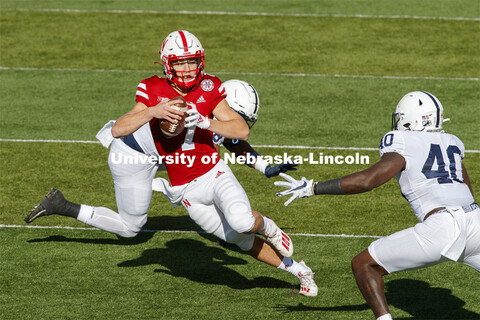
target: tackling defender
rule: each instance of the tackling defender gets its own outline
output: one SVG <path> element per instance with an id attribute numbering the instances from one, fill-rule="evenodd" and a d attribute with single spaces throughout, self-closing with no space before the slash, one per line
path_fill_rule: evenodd
<path id="1" fill-rule="evenodd" d="M 41 202 L 24 219 L 28 224 L 39 217 L 56 214 L 73 217 L 89 225 L 126 237 L 134 237 L 145 223 L 152 194 L 152 182 L 158 166 L 148 161 L 149 157 L 185 156 L 194 158 L 193 166 L 188 166 L 184 163 L 165 163 L 172 186 L 169 190 L 172 202 L 182 204 L 196 223 L 203 229 L 230 243 L 234 243 L 258 260 L 289 272 L 300 280 L 300 295 L 315 296 L 318 289 L 313 279 L 313 272 L 302 262 L 298 263 L 289 258 L 293 252 L 293 246 L 289 237 L 270 219 L 251 209 L 247 196 L 228 166 L 220 158 L 212 142 L 213 132 L 231 139 L 247 140 L 249 133 L 249 128 L 243 119 L 231 109 L 225 99 L 225 92 L 218 78 L 204 73 L 204 50 L 199 40 L 187 31 L 178 30 L 169 34 L 163 42 L 160 54 L 166 78 L 155 76 L 142 80 L 137 88 L 135 107 L 115 122 L 108 123 L 96 136 L 107 146 L 112 142 L 109 157 L 109 164 L 114 182 L 118 213 L 108 208 L 74 204 L 66 200 L 59 190 L 52 189 Z M 173 122 L 180 120 L 183 113 L 172 108 L 178 101 L 173 98 L 181 94 L 190 105 L 184 131 L 177 136 L 171 138 L 164 136 L 159 127 L 159 118 Z M 142 160 L 134 163 L 119 163 L 111 159 L 119 154 Z M 257 236 L 256 233 L 265 235 L 267 241 Z"/>
<path id="2" fill-rule="evenodd" d="M 247 123 L 250 130 L 257 120 L 260 103 L 257 92 L 254 87 L 245 81 L 237 80 L 229 80 L 223 83 L 227 95 L 226 100 L 231 108 L 242 116 Z M 254 157 L 253 164 L 247 161 L 246 164 L 262 173 L 268 178 L 273 177 L 288 171 L 295 171 L 297 164 L 291 163 L 285 163 L 277 165 L 270 165 L 266 163 L 258 152 L 254 150 L 252 146 L 247 141 L 235 139 L 229 139 L 214 133 L 213 138 L 217 152 L 220 152 L 220 146 L 223 145 L 228 150 L 237 156 L 242 156 L 246 157 L 249 155 Z"/>
<path id="3" fill-rule="evenodd" d="M 415 226 L 374 241 L 368 248 L 352 259 L 352 269 L 358 286 L 377 319 L 385 320 L 392 319 L 384 292 L 383 276 L 395 272 L 429 267 L 449 260 L 465 263 L 480 272 L 480 209 L 473 196 L 473 192 L 469 177 L 462 162 L 465 150 L 464 144 L 455 136 L 444 132 L 442 128 L 443 118 L 443 108 L 439 100 L 428 92 L 415 91 L 407 94 L 401 99 L 392 115 L 392 130 L 382 137 L 379 149 L 381 160 L 366 170 L 336 179 L 316 183 L 304 177 L 300 180 L 296 180 L 286 174 L 280 175 L 288 181 L 276 181 L 275 185 L 290 188 L 277 194 L 277 196 L 293 195 L 285 203 L 285 207 L 297 198 L 302 198 L 323 194 L 352 194 L 366 192 L 385 183 L 395 176 L 401 189 L 403 195 L 409 202 L 419 221 Z"/>

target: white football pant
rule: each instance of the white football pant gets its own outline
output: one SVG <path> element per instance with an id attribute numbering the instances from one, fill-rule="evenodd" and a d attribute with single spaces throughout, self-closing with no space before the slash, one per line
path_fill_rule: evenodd
<path id="1" fill-rule="evenodd" d="M 114 182 L 115 191 L 118 213 L 110 209 L 103 207 L 93 207 L 82 205 L 79 213 L 78 220 L 103 230 L 117 234 L 123 237 L 135 237 L 147 220 L 147 212 L 151 201 L 152 193 L 152 180 L 154 179 L 157 169 L 156 165 L 148 162 L 146 155 L 136 151 L 128 146 L 120 139 L 115 139 L 112 143 L 109 155 L 108 162 Z"/>
<path id="2" fill-rule="evenodd" d="M 432 214 L 426 221 L 417 224 L 413 227 L 397 232 L 391 235 L 377 240 L 371 243 L 368 249 L 370 254 L 377 263 L 390 273 L 400 271 L 416 269 L 432 266 L 450 260 L 441 254 L 442 250 L 456 237 L 458 233 L 455 227 L 455 218 L 448 212 Z M 480 272 L 480 208 L 466 213 L 460 208 L 465 216 L 466 226 L 462 232 L 464 237 L 466 237 L 466 242 L 463 251 L 458 259 L 458 261 L 471 266 Z"/>
<path id="3" fill-rule="evenodd" d="M 244 190 L 228 166 L 221 159 L 218 164 L 205 174 L 191 181 L 186 188 L 181 202 L 188 212 L 191 218 L 206 232 L 213 234 L 219 238 L 231 243 L 238 245 L 242 250 L 247 251 L 251 249 L 253 245 L 255 234 L 244 234 L 254 228 L 255 221 L 248 198 Z"/>

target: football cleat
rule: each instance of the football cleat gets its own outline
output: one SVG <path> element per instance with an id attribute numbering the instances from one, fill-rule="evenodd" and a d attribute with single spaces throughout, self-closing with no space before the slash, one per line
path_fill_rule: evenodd
<path id="1" fill-rule="evenodd" d="M 40 217 L 54 214 L 58 213 L 67 205 L 67 201 L 59 190 L 52 188 L 46 195 L 42 201 L 37 205 L 28 213 L 24 219 L 26 223 L 30 223 L 36 219 Z"/>
<path id="2" fill-rule="evenodd" d="M 266 239 L 279 251 L 279 253 L 285 257 L 291 257 L 293 253 L 293 245 L 291 240 L 288 235 L 281 230 L 276 224 L 273 220 L 269 219 L 270 220 L 268 230 L 266 230 L 265 235 Z"/>
<path id="3" fill-rule="evenodd" d="M 298 273 L 300 282 L 300 289 L 299 294 L 305 296 L 313 296 L 311 297 L 317 296 L 318 292 L 318 288 L 314 280 L 314 274 L 310 268 L 305 264 L 304 260 L 302 260 L 298 263 L 304 267 L 305 271 L 301 272 Z"/>

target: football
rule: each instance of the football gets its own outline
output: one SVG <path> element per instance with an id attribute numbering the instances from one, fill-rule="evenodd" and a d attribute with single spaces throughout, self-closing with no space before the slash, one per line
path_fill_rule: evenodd
<path id="1" fill-rule="evenodd" d="M 188 115 L 186 112 L 188 109 L 185 99 L 181 96 L 176 97 L 169 100 L 179 100 L 179 102 L 171 107 L 175 109 L 184 112 L 182 119 L 177 122 L 178 123 L 173 123 L 167 120 L 163 119 L 159 121 L 160 128 L 163 134 L 168 138 L 174 137 L 180 134 L 185 128 L 185 120 Z"/>

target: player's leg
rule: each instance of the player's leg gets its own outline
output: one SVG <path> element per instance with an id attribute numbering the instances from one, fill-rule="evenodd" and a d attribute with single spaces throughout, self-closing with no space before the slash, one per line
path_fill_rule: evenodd
<path id="1" fill-rule="evenodd" d="M 240 233 L 257 233 L 265 235 L 268 241 L 272 243 L 279 252 L 284 256 L 290 257 L 293 253 L 293 245 L 290 237 L 277 226 L 274 221 L 266 217 L 251 209 L 248 198 L 244 190 L 228 167 L 224 163 L 220 163 L 216 166 L 225 173 L 215 178 L 213 182 L 214 195 L 213 200 L 215 204 L 225 216 L 230 226 L 236 231 Z"/>
<path id="2" fill-rule="evenodd" d="M 377 240 L 371 243 L 368 249 L 356 256 L 352 261 L 352 267 L 358 286 L 377 318 L 388 313 L 388 307 L 384 293 L 382 276 L 386 274 L 400 271 L 411 270 L 432 266 L 449 260 L 441 255 L 442 249 L 455 237 L 455 222 L 451 215 L 446 212 L 430 216 L 424 223 L 419 223 L 414 227 L 397 232 L 391 235 Z"/>
<path id="3" fill-rule="evenodd" d="M 465 213 L 467 221 L 467 235 L 465 253 L 464 257 L 462 262 L 472 267 L 476 270 L 480 272 L 480 210 L 478 207 L 476 210 L 466 213 Z"/>
<path id="4" fill-rule="evenodd" d="M 96 207 L 82 206 L 78 219 L 83 222 L 106 231 L 114 233 L 124 237 L 133 237 L 138 234 L 142 227 L 147 222 L 147 214 L 152 195 L 152 181 L 158 168 L 154 164 L 147 161 L 147 156 L 134 150 L 121 141 L 117 139 L 112 144 L 108 161 L 114 183 L 115 193 L 118 213 L 108 208 L 102 207 Z"/>
<path id="5" fill-rule="evenodd" d="M 314 280 L 314 274 L 310 268 L 306 265 L 304 261 L 297 262 L 291 258 L 282 256 L 273 246 L 272 244 L 257 236 L 255 236 L 252 248 L 246 252 L 256 259 L 260 261 L 290 273 L 298 278 L 300 282 L 300 289 L 299 294 L 307 296 L 316 296 L 318 293 L 318 288 Z"/>
<path id="6" fill-rule="evenodd" d="M 186 194 L 188 202 L 182 201 L 190 216 L 204 231 L 208 232 L 229 243 L 235 244 L 247 253 L 257 260 L 290 273 L 297 277 L 300 281 L 300 294 L 307 296 L 316 296 L 318 292 L 318 288 L 315 283 L 313 271 L 302 261 L 298 263 L 294 260 L 290 258 L 284 257 L 269 243 L 263 239 L 253 234 L 238 233 L 231 227 L 221 211 L 214 205 L 209 205 L 197 203 L 195 197 L 189 193 L 195 190 L 190 188 Z"/>
<path id="7" fill-rule="evenodd" d="M 25 221 L 29 223 L 41 216 L 57 214 L 73 217 L 87 224 L 124 237 L 133 237 L 138 233 L 146 221 L 148 208 L 150 203 L 152 190 L 151 184 L 156 172 L 156 166 L 140 159 L 147 157 L 125 145 L 121 140 L 114 140 L 111 147 L 109 158 L 109 164 L 114 182 L 118 209 L 119 213 L 108 208 L 74 204 L 66 200 L 58 190 L 53 189 L 26 217 Z"/>
<path id="8" fill-rule="evenodd" d="M 389 314 L 389 310 L 384 291 L 384 287 L 383 276 L 389 273 L 372 258 L 367 249 L 366 249 L 352 259 L 352 270 L 356 280 L 359 289 L 372 310 L 376 318 Z"/>

